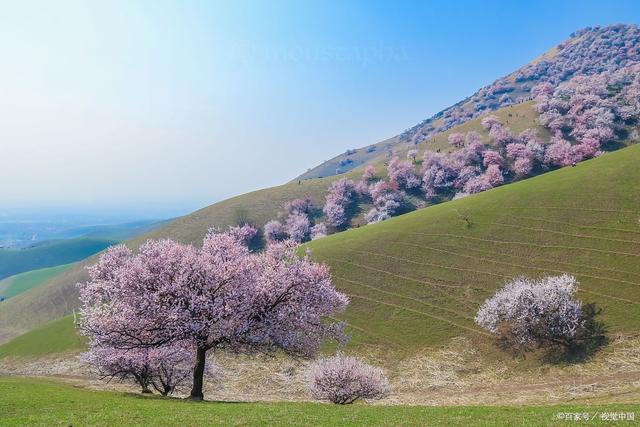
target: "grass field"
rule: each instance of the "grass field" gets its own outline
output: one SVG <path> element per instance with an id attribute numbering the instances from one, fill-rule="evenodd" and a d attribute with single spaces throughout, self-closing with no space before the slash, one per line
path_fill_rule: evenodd
<path id="1" fill-rule="evenodd" d="M 60 240 L 44 242 L 33 247 L 24 249 L 0 249 L 0 279 L 24 272 L 70 263 L 84 259 L 96 253 L 101 251 L 115 242 L 111 240 L 84 237 L 74 239 Z"/>
<path id="2" fill-rule="evenodd" d="M 21 293 L 29 290 L 38 286 L 62 273 L 71 267 L 72 264 L 66 264 L 58 266 L 35 270 L 18 274 L 4 279 L 0 281 L 0 296 L 7 298 L 13 297 Z"/>
<path id="3" fill-rule="evenodd" d="M 588 413 L 595 418 L 588 425 L 607 425 L 598 416 L 604 412 L 636 412 L 636 417 L 640 415 L 637 405 L 586 405 L 527 407 L 485 407 L 481 406 L 459 407 L 393 406 L 357 404 L 346 406 L 310 403 L 261 403 L 197 402 L 121 393 L 88 390 L 47 380 L 32 378 L 0 378 L 0 387 L 3 391 L 0 401 L 0 424 L 4 426 L 17 426 L 88 425 L 97 426 L 136 425 L 189 426 L 216 425 L 252 425 L 275 426 L 283 425 L 318 426 L 407 426 L 411 425 L 476 426 L 501 425 L 524 426 L 543 426 L 566 425 L 567 421 L 557 419 L 559 413 Z M 618 422 L 622 425 L 631 424 L 627 422 Z"/>
<path id="4" fill-rule="evenodd" d="M 66 316 L 34 329 L 14 339 L 8 343 L 0 345 L 0 359 L 7 357 L 18 357 L 35 358 L 45 355 L 55 355 L 84 349 L 86 340 L 77 334 L 73 322 L 73 316 Z"/>

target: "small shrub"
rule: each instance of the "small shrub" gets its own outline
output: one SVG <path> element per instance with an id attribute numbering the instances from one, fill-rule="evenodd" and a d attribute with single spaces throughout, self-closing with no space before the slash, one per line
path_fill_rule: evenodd
<path id="1" fill-rule="evenodd" d="M 327 400 L 336 404 L 350 404 L 359 399 L 381 399 L 389 394 L 389 383 L 382 370 L 367 364 L 359 358 L 345 356 L 339 353 L 335 356 L 318 360 L 311 370 L 309 387 L 311 396 L 318 400 Z"/>

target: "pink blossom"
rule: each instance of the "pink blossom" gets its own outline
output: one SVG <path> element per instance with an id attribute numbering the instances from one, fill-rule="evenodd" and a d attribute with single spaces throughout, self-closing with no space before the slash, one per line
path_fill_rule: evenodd
<path id="1" fill-rule="evenodd" d="M 369 181 L 374 178 L 376 173 L 375 169 L 372 165 L 368 165 L 365 169 L 362 178 L 362 180 L 367 181 Z"/>
<path id="2" fill-rule="evenodd" d="M 448 142 L 453 146 L 457 148 L 461 148 L 464 144 L 465 140 L 465 135 L 462 133 L 451 133 L 448 137 Z"/>
<path id="3" fill-rule="evenodd" d="M 388 173 L 390 181 L 401 188 L 410 189 L 419 187 L 421 182 L 420 179 L 416 173 L 414 165 L 410 162 L 406 161 L 401 161 L 395 156 L 390 162 L 388 166 Z"/>
<path id="4" fill-rule="evenodd" d="M 311 397 L 318 400 L 327 400 L 336 404 L 350 404 L 359 399 L 380 399 L 388 395 L 390 389 L 388 381 L 382 370 L 371 366 L 358 358 L 339 355 L 318 360 L 311 370 L 309 378 L 309 389 Z"/>
<path id="5" fill-rule="evenodd" d="M 344 340 L 341 324 L 328 322 L 325 318 L 344 310 L 348 302 L 346 296 L 336 291 L 331 282 L 328 267 L 297 256 L 298 246 L 291 241 L 270 244 L 264 252 L 254 254 L 232 233 L 220 233 L 213 230 L 205 238 L 201 249 L 169 240 L 147 241 L 136 254 L 123 245 L 110 248 L 100 258 L 97 264 L 89 269 L 90 281 L 79 285 L 82 306 L 80 327 L 83 334 L 90 338 L 90 346 L 123 350 L 157 348 L 182 342 L 195 348 L 196 358 L 191 396 L 201 400 L 207 350 L 221 348 L 245 352 L 282 350 L 293 355 L 312 356 L 326 339 Z"/>
<path id="6" fill-rule="evenodd" d="M 502 167 L 504 163 L 504 160 L 501 154 L 496 151 L 488 150 L 483 153 L 483 164 L 486 168 L 487 167 L 491 165 L 496 165 L 500 167 Z"/>
<path id="7" fill-rule="evenodd" d="M 298 243 L 304 242 L 309 239 L 310 229 L 311 227 L 309 218 L 306 214 L 302 213 L 293 213 L 288 216 L 285 226 L 286 232 L 289 238 L 290 239 Z"/>

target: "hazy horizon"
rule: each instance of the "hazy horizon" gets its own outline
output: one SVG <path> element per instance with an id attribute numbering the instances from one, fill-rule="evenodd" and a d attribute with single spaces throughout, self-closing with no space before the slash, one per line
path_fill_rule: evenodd
<path id="1" fill-rule="evenodd" d="M 597 2 L 538 2 L 506 5 L 493 2 L 450 4 L 446 2 L 388 4 L 375 2 L 234 2 L 28 2 L 0 2 L 0 45 L 4 63 L 0 70 L 0 141 L 5 186 L 0 186 L 0 210 L 41 206 L 95 209 L 126 209 L 142 213 L 184 214 L 228 197 L 285 182 L 338 153 L 389 138 L 530 61 L 584 26 L 640 22 L 640 6 L 633 2 L 609 2 L 606 8 Z"/>

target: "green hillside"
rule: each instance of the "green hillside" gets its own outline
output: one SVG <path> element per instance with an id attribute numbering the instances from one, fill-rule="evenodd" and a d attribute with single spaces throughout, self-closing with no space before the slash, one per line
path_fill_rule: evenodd
<path id="1" fill-rule="evenodd" d="M 65 264 L 63 265 L 35 270 L 11 276 L 0 281 L 0 297 L 9 298 L 36 287 L 53 278 L 70 268 L 72 264 Z"/>
<path id="2" fill-rule="evenodd" d="M 75 326 L 73 322 L 73 316 L 66 316 L 46 324 L 16 338 L 10 342 L 0 346 L 0 359 L 7 357 L 36 357 L 44 355 L 50 355 L 84 349 L 85 345 L 85 339 L 76 334 Z"/>
<path id="3" fill-rule="evenodd" d="M 21 249 L 0 249 L 0 279 L 24 272 L 39 269 L 71 263 L 85 258 L 101 251 L 116 242 L 111 240 L 96 238 L 78 238 L 65 240 L 47 241 L 29 248 Z"/>
<path id="4" fill-rule="evenodd" d="M 612 333 L 640 331 L 640 226 L 637 221 L 640 216 L 640 146 L 633 146 L 583 163 L 458 200 L 430 207 L 377 224 L 351 230 L 309 243 L 315 258 L 330 264 L 335 285 L 351 296 L 351 303 L 345 315 L 353 331 L 352 348 L 372 347 L 395 353 L 408 354 L 427 346 L 442 344 L 453 337 L 462 335 L 484 341 L 487 335 L 474 326 L 473 318 L 480 304 L 507 280 L 515 276 L 568 273 L 576 275 L 582 284 L 581 299 L 596 302 L 604 308 L 604 318 Z"/>
<path id="5" fill-rule="evenodd" d="M 596 302 L 604 308 L 604 318 L 612 332 L 628 332 L 640 330 L 640 186 L 640 146 L 633 146 L 583 163 L 462 199 L 430 207 L 374 225 L 352 230 L 310 243 L 315 258 L 330 263 L 336 286 L 351 296 L 352 302 L 345 316 L 354 329 L 355 344 L 389 345 L 403 352 L 442 342 L 460 334 L 481 338 L 485 335 L 474 326 L 473 318 L 480 304 L 507 280 L 515 276 L 566 273 L 576 274 L 582 285 L 581 299 Z"/>

